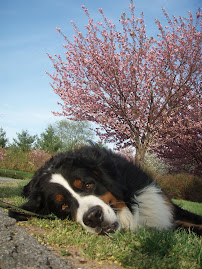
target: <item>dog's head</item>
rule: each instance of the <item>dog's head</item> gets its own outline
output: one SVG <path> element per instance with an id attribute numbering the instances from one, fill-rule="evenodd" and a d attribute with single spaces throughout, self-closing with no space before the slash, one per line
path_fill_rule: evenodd
<path id="1" fill-rule="evenodd" d="M 49 209 L 59 217 L 68 217 L 73 220 L 80 223 L 87 231 L 94 233 L 107 233 L 112 232 L 119 228 L 119 225 L 116 212 L 121 203 L 115 198 L 113 194 L 108 191 L 102 184 L 96 181 L 91 177 L 81 177 L 81 172 L 79 177 L 77 176 L 72 178 L 72 180 L 68 181 L 60 174 L 54 174 L 51 178 L 49 183 L 54 189 L 56 185 L 56 189 L 60 190 L 59 192 L 55 192 L 48 195 L 48 199 Z"/>
<path id="2" fill-rule="evenodd" d="M 30 210 L 42 214 L 53 213 L 61 219 L 67 218 L 67 217 L 79 223 L 88 231 L 92 233 L 103 234 L 113 232 L 121 227 L 119 216 L 119 213 L 123 210 L 127 208 L 122 198 L 121 188 L 116 181 L 117 174 L 115 168 L 113 172 L 114 161 L 108 158 L 105 153 L 104 159 L 98 150 L 89 152 L 87 147 L 85 150 L 71 153 L 66 156 L 62 155 L 58 160 L 53 160 L 32 179 L 34 180 L 30 191 L 29 200 L 24 206 L 25 210 Z"/>

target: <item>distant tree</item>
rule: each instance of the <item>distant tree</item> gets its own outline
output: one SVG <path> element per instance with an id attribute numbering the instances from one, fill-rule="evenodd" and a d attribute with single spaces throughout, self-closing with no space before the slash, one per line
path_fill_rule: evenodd
<path id="1" fill-rule="evenodd" d="M 61 150 L 62 144 L 62 143 L 59 136 L 58 136 L 54 127 L 50 124 L 45 130 L 44 132 L 40 134 L 40 138 L 37 139 L 36 147 L 40 149 L 49 153 L 54 153 L 59 151 L 60 148 Z"/>
<path id="2" fill-rule="evenodd" d="M 95 134 L 94 133 L 90 128 L 90 126 L 88 122 L 84 121 L 75 121 L 65 120 L 61 120 L 55 124 L 55 131 L 57 135 L 62 143 L 62 151 L 64 151 L 70 149 L 76 145 L 83 143 L 84 143 L 89 140 L 93 140 Z"/>
<path id="3" fill-rule="evenodd" d="M 202 68 L 201 45 L 202 34 L 200 27 L 201 14 L 199 11 L 194 17 L 190 12 L 188 18 L 176 17 L 169 18 L 168 14 L 163 10 L 167 23 L 165 27 L 156 19 L 156 23 L 159 33 L 157 37 L 150 37 L 146 35 L 146 29 L 143 14 L 139 17 L 135 17 L 135 6 L 131 0 L 130 15 L 123 14 L 119 20 L 120 24 L 118 28 L 104 16 L 102 9 L 99 10 L 103 19 L 101 22 L 95 22 L 90 16 L 87 9 L 83 6 L 84 11 L 88 18 L 88 23 L 85 34 L 81 32 L 73 22 L 75 35 L 72 42 L 58 29 L 65 39 L 65 60 L 59 55 L 49 56 L 56 71 L 53 75 L 49 74 L 53 81 L 52 87 L 61 99 L 62 113 L 57 113 L 73 120 L 87 120 L 100 125 L 97 133 L 104 142 L 112 142 L 121 148 L 132 146 L 136 149 L 136 164 L 144 163 L 145 154 L 153 143 L 156 143 L 161 135 L 168 127 L 170 131 L 176 132 L 175 126 L 167 124 L 176 119 L 182 119 L 185 112 L 189 111 L 189 105 L 193 104 L 199 97 L 201 86 L 201 72 Z M 187 115 L 190 121 L 192 115 Z"/>
<path id="4" fill-rule="evenodd" d="M 20 149 L 24 151 L 28 151 L 34 146 L 34 142 L 35 142 L 37 137 L 36 135 L 32 136 L 29 134 L 27 130 L 23 130 L 21 133 L 17 133 L 17 139 L 13 139 L 13 146 Z"/>
<path id="5" fill-rule="evenodd" d="M 1 126 L 0 131 L 0 147 L 5 148 L 8 142 L 8 139 L 6 137 L 6 133 Z"/>

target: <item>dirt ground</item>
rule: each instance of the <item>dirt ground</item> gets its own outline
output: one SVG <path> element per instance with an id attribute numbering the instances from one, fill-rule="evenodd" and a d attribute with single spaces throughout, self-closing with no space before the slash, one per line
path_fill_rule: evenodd
<path id="1" fill-rule="evenodd" d="M 123 269 L 123 267 L 122 267 L 117 264 L 111 262 L 101 261 L 92 260 L 87 258 L 83 255 L 82 254 L 82 249 L 73 245 L 60 248 L 58 247 L 46 245 L 47 249 L 53 253 L 53 254 L 58 256 L 62 258 L 63 259 L 68 260 L 68 262 L 72 268 L 91 269 Z M 43 229 L 42 229 L 38 227 L 29 226 L 25 225 L 27 226 L 23 228 L 30 234 L 43 234 Z M 66 255 L 61 255 L 61 249 L 65 254 Z"/>

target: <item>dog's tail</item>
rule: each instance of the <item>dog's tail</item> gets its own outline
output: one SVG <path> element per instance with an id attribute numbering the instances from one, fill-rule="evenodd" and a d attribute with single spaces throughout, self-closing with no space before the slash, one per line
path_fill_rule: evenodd
<path id="1" fill-rule="evenodd" d="M 197 235 L 202 236 L 202 216 L 195 214 L 183 209 L 179 206 L 178 205 L 174 205 L 175 215 L 176 224 L 176 228 L 182 228 L 188 230 L 190 230 L 197 234 Z"/>

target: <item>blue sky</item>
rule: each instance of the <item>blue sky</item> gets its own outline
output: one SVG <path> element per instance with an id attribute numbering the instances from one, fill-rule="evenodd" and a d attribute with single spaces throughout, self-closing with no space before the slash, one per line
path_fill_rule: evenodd
<path id="1" fill-rule="evenodd" d="M 123 11 L 128 11 L 129 0 L 0 0 L 0 108 L 0 126 L 5 130 L 10 142 L 16 137 L 16 133 L 21 131 L 27 129 L 30 134 L 39 134 L 44 131 L 48 124 L 52 123 L 63 118 L 53 116 L 52 111 L 61 111 L 56 101 L 59 101 L 59 97 L 55 94 L 49 84 L 52 80 L 45 74 L 45 70 L 51 73 L 55 72 L 46 53 L 53 54 L 62 54 L 62 44 L 64 43 L 62 38 L 54 28 L 60 27 L 70 40 L 74 33 L 70 21 L 72 20 L 81 28 L 87 24 L 87 19 L 83 12 L 81 5 L 85 5 L 88 9 L 92 17 L 99 20 L 100 18 L 98 10 L 101 7 L 108 19 L 112 19 L 113 23 L 117 23 Z M 147 27 L 147 33 L 151 34 L 155 34 L 156 28 L 154 21 L 156 17 L 161 21 L 165 20 L 162 14 L 161 8 L 164 7 L 169 15 L 182 16 L 187 16 L 188 10 L 195 14 L 201 5 L 201 0 L 138 0 L 134 1 L 136 8 L 136 16 L 139 16 L 140 12 L 143 11 Z"/>

